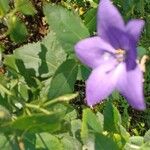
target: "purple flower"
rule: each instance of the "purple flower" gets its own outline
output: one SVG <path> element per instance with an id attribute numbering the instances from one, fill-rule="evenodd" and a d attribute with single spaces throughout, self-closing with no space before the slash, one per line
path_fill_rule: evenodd
<path id="1" fill-rule="evenodd" d="M 79 41 L 75 46 L 75 51 L 77 56 L 81 61 L 83 63 L 92 68 L 92 72 L 88 79 L 86 83 L 86 99 L 87 105 L 92 106 L 100 102 L 112 93 L 113 90 L 118 90 L 127 100 L 130 105 L 135 109 L 144 110 L 145 106 L 143 92 L 143 82 L 142 84 L 143 77 L 142 73 L 136 61 L 137 57 L 137 53 L 136 46 L 140 36 L 142 30 L 144 25 L 144 21 L 135 19 L 130 21 L 125 25 L 125 24 L 120 14 L 116 8 L 112 4 L 110 0 L 101 0 L 98 10 L 97 19 L 97 36 L 92 37 Z"/>

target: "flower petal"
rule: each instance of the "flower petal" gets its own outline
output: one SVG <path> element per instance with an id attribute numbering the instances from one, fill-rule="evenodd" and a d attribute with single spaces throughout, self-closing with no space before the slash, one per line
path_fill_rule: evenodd
<path id="1" fill-rule="evenodd" d="M 97 19 L 97 31 L 99 36 L 103 39 L 109 43 L 115 48 L 117 48 L 118 47 L 117 42 L 117 40 L 120 36 L 120 31 L 125 31 L 125 27 L 124 22 L 119 12 L 115 6 L 114 7 L 110 0 L 101 0 L 100 3 L 98 10 Z"/>
<path id="2" fill-rule="evenodd" d="M 119 42 L 121 46 L 121 50 L 122 49 L 126 51 L 125 63 L 126 61 L 126 67 L 128 71 L 135 69 L 136 65 L 137 53 L 136 45 L 135 41 L 131 35 L 127 33 L 123 33 L 125 34 L 122 34 L 122 36 L 120 36 Z"/>
<path id="3" fill-rule="evenodd" d="M 123 75 L 121 76 L 120 77 L 117 83 L 117 88 L 121 93 L 127 100 L 130 105 L 134 108 L 140 110 L 144 110 L 145 108 L 144 98 L 143 93 L 143 76 L 141 71 L 138 65 L 137 65 L 135 69 L 131 71 L 126 71 L 126 66 L 123 64 L 122 64 L 124 69 L 123 71 Z"/>
<path id="4" fill-rule="evenodd" d="M 132 35 L 136 42 L 137 43 L 141 34 L 142 30 L 144 26 L 144 21 L 142 20 L 135 19 L 130 21 L 129 21 L 127 25 L 126 26 L 126 31 L 130 34 Z"/>
<path id="5" fill-rule="evenodd" d="M 92 68 L 94 68 L 98 66 L 102 63 L 103 63 L 104 59 L 103 57 L 104 53 L 108 52 L 110 55 L 110 57 L 108 58 L 113 59 L 110 54 L 115 52 L 115 49 L 114 49 L 107 43 L 99 37 L 95 37 L 97 36 L 90 38 L 89 38 L 82 40 L 75 45 L 75 51 L 77 56 L 81 61 L 83 63 Z"/>
<path id="6" fill-rule="evenodd" d="M 86 99 L 87 105 L 92 106 L 100 102 L 108 96 L 109 96 L 116 86 L 116 83 L 120 74 L 120 71 L 121 69 L 119 64 L 116 68 L 116 64 L 110 61 L 111 62 L 102 65 L 93 70 L 91 74 L 86 83 Z"/>

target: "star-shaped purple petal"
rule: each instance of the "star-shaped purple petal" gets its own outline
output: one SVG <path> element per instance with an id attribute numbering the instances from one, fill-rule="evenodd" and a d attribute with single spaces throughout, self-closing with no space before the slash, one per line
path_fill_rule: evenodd
<path id="1" fill-rule="evenodd" d="M 115 6 L 114 6 L 110 0 L 101 0 L 98 8 L 97 17 L 97 36 L 88 38 L 80 41 L 75 45 L 75 51 L 77 56 L 81 61 L 83 63 L 93 69 L 91 74 L 86 82 L 86 99 L 87 105 L 92 106 L 100 102 L 112 93 L 113 90 L 118 90 L 127 100 L 130 105 L 136 109 L 143 110 L 145 109 L 145 106 L 143 92 L 143 84 L 142 82 L 143 78 L 142 73 L 137 63 L 136 64 L 137 54 L 136 45 L 139 39 L 142 30 L 144 25 L 144 20 L 133 20 L 129 21 L 126 26 L 119 12 Z"/>

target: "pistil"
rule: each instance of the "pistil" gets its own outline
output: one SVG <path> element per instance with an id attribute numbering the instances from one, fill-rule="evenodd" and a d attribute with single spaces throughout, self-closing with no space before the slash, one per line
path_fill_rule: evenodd
<path id="1" fill-rule="evenodd" d="M 125 56 L 126 54 L 125 50 L 119 49 L 117 49 L 115 53 L 116 58 L 118 62 L 123 62 L 125 60 Z"/>

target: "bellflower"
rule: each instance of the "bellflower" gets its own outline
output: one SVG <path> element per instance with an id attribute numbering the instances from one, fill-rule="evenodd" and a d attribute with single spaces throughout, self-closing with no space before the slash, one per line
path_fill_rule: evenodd
<path id="1" fill-rule="evenodd" d="M 92 37 L 79 41 L 75 46 L 75 51 L 77 56 L 81 62 L 92 68 L 92 72 L 86 82 L 86 99 L 87 105 L 92 106 L 100 102 L 112 93 L 113 90 L 118 90 L 127 100 L 130 105 L 135 109 L 144 110 L 145 106 L 143 92 L 143 82 L 142 84 L 143 77 L 142 72 L 136 62 L 137 57 L 137 53 L 136 46 L 140 36 L 142 30 L 144 25 L 144 21 L 136 19 L 132 20 L 125 24 L 121 16 L 116 7 L 112 4 L 110 0 L 101 0 L 98 8 L 97 17 L 97 36 Z"/>

